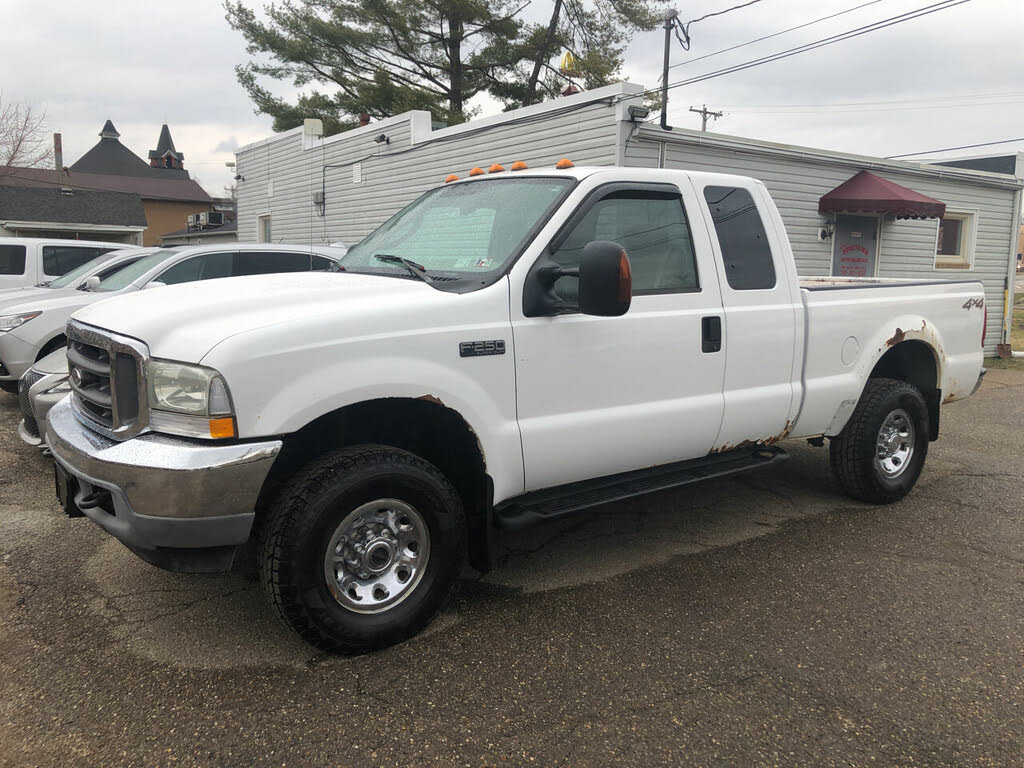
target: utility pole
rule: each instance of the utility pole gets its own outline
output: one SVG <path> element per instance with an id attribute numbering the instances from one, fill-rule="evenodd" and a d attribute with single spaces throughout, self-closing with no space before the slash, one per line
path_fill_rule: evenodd
<path id="1" fill-rule="evenodd" d="M 709 111 L 705 105 L 702 105 L 702 109 L 697 109 L 690 106 L 689 111 L 702 115 L 702 124 L 701 131 L 706 132 L 707 121 L 710 116 L 716 119 L 723 116 L 723 112 L 719 112 Z"/>
<path id="2" fill-rule="evenodd" d="M 668 77 L 670 53 L 671 36 L 676 23 L 677 11 L 671 8 L 666 14 L 663 27 L 665 31 L 664 36 L 664 46 L 662 80 L 661 99 L 661 118 L 660 125 L 663 130 L 671 130 L 671 126 L 667 124 L 668 90 Z"/>

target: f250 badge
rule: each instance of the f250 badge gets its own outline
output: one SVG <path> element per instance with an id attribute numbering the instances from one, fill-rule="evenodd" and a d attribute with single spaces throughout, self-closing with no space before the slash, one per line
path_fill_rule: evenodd
<path id="1" fill-rule="evenodd" d="M 968 310 L 975 308 L 984 308 L 984 299 L 968 299 L 962 306 L 963 309 Z"/>
<path id="2" fill-rule="evenodd" d="M 504 355 L 506 351 L 506 344 L 504 340 L 485 340 L 481 341 L 473 341 L 461 342 L 459 345 L 460 357 L 469 357 L 493 355 Z"/>

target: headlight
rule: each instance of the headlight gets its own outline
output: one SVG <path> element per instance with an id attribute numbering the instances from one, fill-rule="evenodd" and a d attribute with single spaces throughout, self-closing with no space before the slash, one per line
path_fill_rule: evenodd
<path id="1" fill-rule="evenodd" d="M 147 368 L 148 396 L 150 411 L 150 426 L 153 430 L 191 437 L 208 438 L 229 438 L 237 435 L 230 396 L 225 382 L 217 371 L 200 366 L 161 360 L 149 360 Z"/>
<path id="2" fill-rule="evenodd" d="M 40 311 L 25 313 L 0 316 L 0 333 L 9 331 L 19 327 L 30 320 L 40 315 Z"/>

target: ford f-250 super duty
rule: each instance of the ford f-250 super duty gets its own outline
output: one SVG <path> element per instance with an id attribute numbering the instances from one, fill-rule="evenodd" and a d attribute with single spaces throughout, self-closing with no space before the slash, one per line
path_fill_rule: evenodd
<path id="1" fill-rule="evenodd" d="M 351 653 L 395 643 L 425 627 L 449 594 L 466 554 L 478 568 L 488 568 L 497 528 L 520 526 L 650 491 L 771 464 L 786 457 L 777 444 L 786 437 L 829 438 L 832 470 L 845 493 L 868 502 L 891 503 L 911 491 L 939 428 L 940 404 L 968 396 L 980 383 L 984 308 L 982 286 L 975 282 L 896 282 L 868 279 L 799 279 L 782 221 L 763 184 L 750 178 L 675 170 L 573 167 L 564 160 L 558 169 L 479 172 L 429 191 L 348 252 L 341 273 L 272 275 L 216 280 L 117 298 L 78 311 L 66 330 L 73 392 L 49 414 L 48 437 L 66 510 L 86 515 L 151 563 L 177 570 L 226 569 L 238 546 L 253 540 L 267 595 L 287 624 L 316 646 Z"/>

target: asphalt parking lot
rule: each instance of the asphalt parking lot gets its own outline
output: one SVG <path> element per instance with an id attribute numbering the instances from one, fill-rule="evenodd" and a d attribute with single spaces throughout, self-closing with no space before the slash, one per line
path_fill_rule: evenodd
<path id="1" fill-rule="evenodd" d="M 324 657 L 298 641 L 275 622 L 256 584 L 240 571 L 221 576 L 172 575 L 144 564 L 86 520 L 63 519 L 54 503 L 50 461 L 16 440 L 16 398 L 0 393 L 0 766 L 21 766 L 702 765 L 1024 765 L 1024 371 L 993 370 L 978 396 L 944 408 L 941 440 L 932 447 L 925 473 L 911 498 L 879 509 L 843 498 L 829 482 L 826 451 L 791 442 L 792 459 L 781 467 L 607 508 L 588 518 L 532 531 L 507 542 L 501 567 L 483 577 L 468 570 L 453 603 L 426 633 L 396 648 L 357 658 Z"/>

